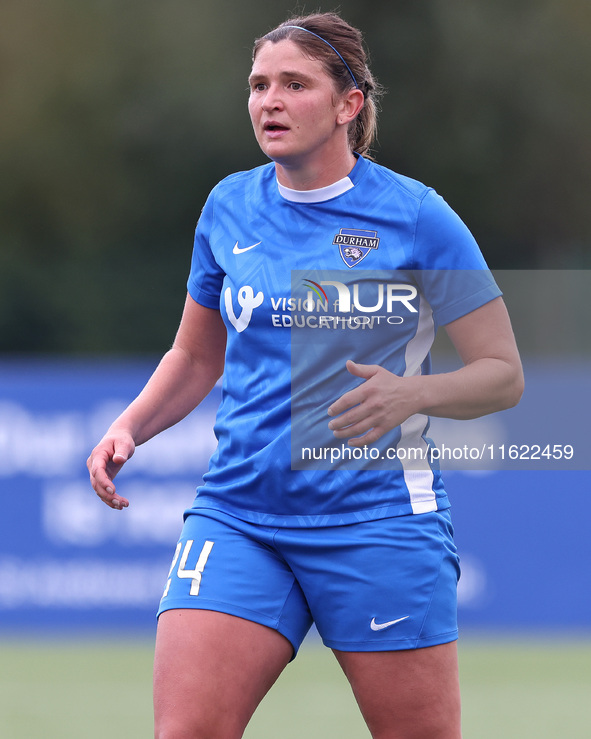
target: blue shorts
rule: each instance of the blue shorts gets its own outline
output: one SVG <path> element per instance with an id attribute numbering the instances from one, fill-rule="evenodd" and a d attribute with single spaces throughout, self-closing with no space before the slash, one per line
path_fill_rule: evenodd
<path id="1" fill-rule="evenodd" d="M 158 614 L 166 610 L 192 608 L 219 611 L 256 622 L 277 630 L 291 642 L 295 654 L 313 622 L 326 646 L 343 651 L 379 651 L 412 649 L 446 643 L 457 639 L 457 587 L 459 568 L 449 510 L 389 518 L 340 526 L 312 528 L 274 528 L 248 523 L 220 511 L 200 509 L 188 513 L 175 554 Z"/>

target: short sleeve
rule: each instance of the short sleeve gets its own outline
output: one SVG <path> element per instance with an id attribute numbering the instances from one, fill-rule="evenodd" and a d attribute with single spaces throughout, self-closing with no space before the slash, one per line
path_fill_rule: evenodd
<path id="1" fill-rule="evenodd" d="M 210 237 L 214 214 L 214 197 L 212 193 L 205 204 L 196 227 L 190 274 L 187 285 L 189 294 L 198 303 L 209 308 L 219 308 L 219 297 L 221 292 L 223 280 L 225 275 L 222 269 L 215 259 L 210 246 Z"/>
<path id="2" fill-rule="evenodd" d="M 476 241 L 467 226 L 446 202 L 434 190 L 429 190 L 422 201 L 417 220 L 413 256 L 413 262 L 416 268 L 415 276 L 423 294 L 431 306 L 437 325 L 445 325 L 473 311 L 502 294 L 491 273 Z"/>

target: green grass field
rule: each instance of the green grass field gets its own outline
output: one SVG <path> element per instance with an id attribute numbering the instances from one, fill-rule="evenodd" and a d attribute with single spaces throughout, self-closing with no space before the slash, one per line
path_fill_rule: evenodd
<path id="1" fill-rule="evenodd" d="M 152 644 L 108 641 L 89 643 L 0 641 L 0 738 L 11 739 L 145 739 L 152 736 L 151 703 Z M 588 739 L 591 735 L 591 641 L 478 641 L 466 638 L 460 647 L 465 739 Z M 349 688 L 330 652 L 312 644 L 305 646 L 257 711 L 245 735 L 246 739 L 361 738 L 369 736 L 357 710 Z"/>

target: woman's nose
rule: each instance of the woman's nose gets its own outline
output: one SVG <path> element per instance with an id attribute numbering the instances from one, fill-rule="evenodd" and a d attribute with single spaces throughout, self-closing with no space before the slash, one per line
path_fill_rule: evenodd
<path id="1" fill-rule="evenodd" d="M 283 103 L 280 93 L 277 87 L 271 85 L 267 91 L 263 98 L 261 105 L 262 109 L 266 112 L 273 110 L 279 109 L 282 107 Z"/>

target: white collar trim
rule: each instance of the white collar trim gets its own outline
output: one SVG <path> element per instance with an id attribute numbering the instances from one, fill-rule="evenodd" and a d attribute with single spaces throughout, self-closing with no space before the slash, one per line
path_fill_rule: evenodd
<path id="1" fill-rule="evenodd" d="M 328 186 L 311 190 L 295 190 L 286 187 L 277 182 L 280 195 L 287 200 L 298 203 L 318 203 L 326 201 L 343 194 L 354 187 L 352 180 L 348 176 Z"/>

